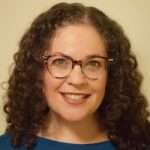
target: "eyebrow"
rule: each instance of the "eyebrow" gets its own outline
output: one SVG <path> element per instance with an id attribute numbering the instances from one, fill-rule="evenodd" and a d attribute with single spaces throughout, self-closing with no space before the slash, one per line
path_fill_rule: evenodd
<path id="1" fill-rule="evenodd" d="M 85 57 L 86 58 L 93 58 L 98 57 L 107 59 L 109 57 L 100 55 L 94 54 L 92 54 Z M 71 57 L 73 57 L 66 54 L 60 52 L 56 52 L 49 55 L 60 54 L 64 56 Z"/>

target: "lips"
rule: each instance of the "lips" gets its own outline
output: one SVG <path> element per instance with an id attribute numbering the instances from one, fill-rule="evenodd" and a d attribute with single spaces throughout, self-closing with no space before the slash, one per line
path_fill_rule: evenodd
<path id="1" fill-rule="evenodd" d="M 90 94 L 75 93 L 61 93 L 63 97 L 63 98 L 67 103 L 71 104 L 78 105 L 82 104 L 87 101 L 87 100 L 90 95 Z"/>

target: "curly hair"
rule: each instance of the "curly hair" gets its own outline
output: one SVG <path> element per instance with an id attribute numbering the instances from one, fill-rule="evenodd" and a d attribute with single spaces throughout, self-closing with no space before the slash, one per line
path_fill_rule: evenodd
<path id="1" fill-rule="evenodd" d="M 6 131 L 12 133 L 12 145 L 15 147 L 19 146 L 25 136 L 25 146 L 28 148 L 32 148 L 36 143 L 36 136 L 37 132 L 42 126 L 42 122 L 44 118 L 49 111 L 49 109 L 45 102 L 45 96 L 42 90 L 43 82 L 41 73 L 43 69 L 44 65 L 42 57 L 45 52 L 50 46 L 50 41 L 53 37 L 57 29 L 70 24 L 86 24 L 95 28 L 99 34 L 103 37 L 108 55 L 110 58 L 114 58 L 116 60 L 109 66 L 108 73 L 108 81 L 105 96 L 103 102 L 98 111 L 104 121 L 104 124 L 108 130 L 108 136 L 111 141 L 118 150 L 147 150 L 146 146 L 150 144 L 150 123 L 148 120 L 149 113 L 146 109 L 147 105 L 146 99 L 141 92 L 141 87 L 142 77 L 137 68 L 137 60 L 133 53 L 132 55 L 130 43 L 121 26 L 101 11 L 93 7 L 87 7 L 78 3 L 59 3 L 49 9 L 38 16 L 32 23 L 30 28 L 26 31 L 21 40 L 19 45 L 19 49 L 14 56 L 14 67 L 12 73 L 8 82 L 9 86 L 6 92 L 7 97 L 7 101 L 4 107 L 4 111 L 6 112 L 8 125 Z"/>

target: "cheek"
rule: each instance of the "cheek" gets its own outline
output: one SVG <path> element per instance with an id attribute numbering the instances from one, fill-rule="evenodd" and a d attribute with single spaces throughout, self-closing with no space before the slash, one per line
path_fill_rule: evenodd
<path id="1" fill-rule="evenodd" d="M 60 80 L 52 77 L 49 73 L 48 70 L 46 73 L 45 71 L 43 78 L 44 82 L 44 86 L 43 89 L 46 99 L 46 103 L 48 106 L 51 112 L 59 113 L 59 112 L 62 107 L 60 103 L 59 102 L 60 97 L 59 93 L 59 89 L 63 83 L 64 81 L 65 80 Z"/>
<path id="2" fill-rule="evenodd" d="M 62 83 L 62 81 L 54 78 L 51 76 L 47 70 L 45 70 L 43 74 L 43 81 L 44 83 L 43 90 L 47 99 L 47 101 L 51 100 L 53 98 L 54 94 L 61 85 Z"/>
<path id="3" fill-rule="evenodd" d="M 94 86 L 94 91 L 98 93 L 98 94 L 102 94 L 101 93 L 105 92 L 106 87 L 107 83 L 107 76 L 105 76 L 99 79 L 99 80 L 94 83 L 93 88 Z"/>
<path id="4" fill-rule="evenodd" d="M 88 88 L 89 87 L 91 89 L 92 93 L 98 94 L 102 94 L 100 93 L 105 92 L 106 87 L 107 83 L 107 76 L 103 75 L 105 76 L 100 76 L 102 77 L 97 80 L 89 80 Z"/>
<path id="5" fill-rule="evenodd" d="M 96 109 L 99 108 L 99 107 L 101 104 L 105 95 L 106 86 L 107 82 L 107 78 L 105 77 L 104 77 L 99 80 L 95 82 L 92 83 L 94 84 L 90 86 L 93 87 L 93 94 L 94 92 L 93 96 L 95 97 L 93 97 L 95 100 Z"/>

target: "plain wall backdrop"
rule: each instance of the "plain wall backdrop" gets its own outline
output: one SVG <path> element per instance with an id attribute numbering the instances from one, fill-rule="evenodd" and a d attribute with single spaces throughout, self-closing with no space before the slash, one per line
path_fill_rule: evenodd
<path id="1" fill-rule="evenodd" d="M 142 88 L 143 93 L 145 94 L 150 104 L 150 87 L 149 89 L 150 83 L 150 47 L 150 0 L 125 0 L 127 1 L 119 0 L 63 0 L 65 1 L 57 0 L 25 0 L 27 1 L 19 0 L 0 0 L 0 59 L 0 83 L 8 80 L 9 76 L 9 67 L 13 60 L 13 54 L 17 51 L 19 42 L 23 34 L 30 25 L 33 19 L 43 11 L 47 9 L 58 2 L 68 2 L 70 3 L 75 2 L 79 2 L 89 6 L 95 6 L 103 11 L 112 18 L 119 22 L 123 28 L 130 40 L 132 45 L 132 49 L 136 55 L 139 63 L 139 69 L 142 73 L 144 77 Z M 4 102 L 2 96 L 4 93 L 6 91 L 0 88 L 0 134 L 4 133 L 6 126 L 5 115 L 2 110 L 2 107 Z"/>

